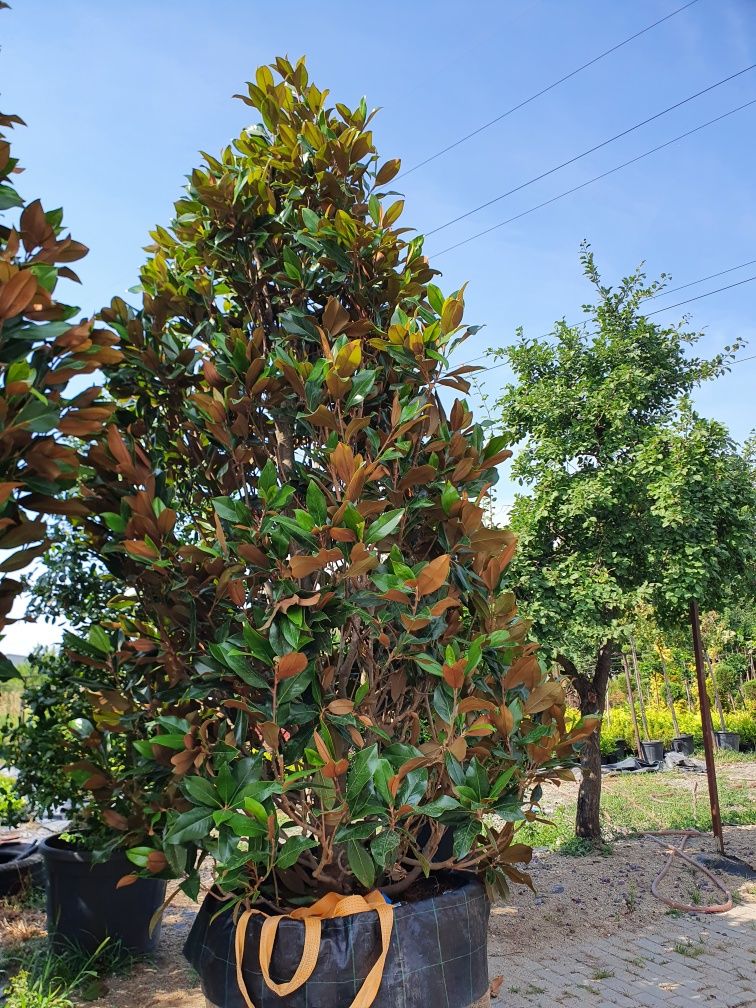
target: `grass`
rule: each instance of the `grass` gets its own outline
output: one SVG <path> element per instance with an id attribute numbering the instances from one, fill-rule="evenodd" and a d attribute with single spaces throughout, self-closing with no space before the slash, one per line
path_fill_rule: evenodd
<path id="1" fill-rule="evenodd" d="M 685 829 L 712 830 L 705 779 L 682 773 L 663 773 L 612 777 L 603 781 L 601 805 L 603 835 L 609 840 L 662 829 Z M 556 807 L 549 815 L 550 824 L 528 823 L 518 832 L 518 840 L 536 847 L 546 847 L 567 855 L 580 856 L 596 852 L 596 848 L 587 841 L 575 837 L 574 831 L 576 804 L 572 801 Z M 729 825 L 751 825 L 756 823 L 756 804 L 746 788 L 719 779 L 719 793 L 723 822 Z M 599 853 L 610 853 L 605 843 Z"/>
<path id="2" fill-rule="evenodd" d="M 6 977 L 7 985 L 0 996 L 4 1008 L 74 1008 L 74 1002 L 95 1000 L 106 994 L 105 977 L 129 971 L 133 967 L 134 958 L 116 943 L 106 939 L 93 953 L 87 953 L 73 945 L 59 952 L 52 951 L 45 936 L 35 928 L 27 934 L 18 933 L 16 940 L 0 954 L 0 972 Z"/>

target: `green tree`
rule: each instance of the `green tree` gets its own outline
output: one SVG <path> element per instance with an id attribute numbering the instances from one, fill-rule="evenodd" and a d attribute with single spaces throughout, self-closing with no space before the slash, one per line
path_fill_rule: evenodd
<path id="1" fill-rule="evenodd" d="M 139 603 L 139 619 L 123 609 L 123 635 L 112 661 L 129 672 L 123 693 L 106 693 L 94 719 L 124 725 L 147 713 L 150 735 L 137 742 L 147 782 L 160 782 L 161 800 L 153 807 L 154 849 L 130 851 L 140 868 L 193 873 L 186 885 L 196 893 L 196 850 L 211 855 L 223 890 L 285 906 L 328 890 L 351 892 L 379 884 L 397 894 L 426 873 L 456 865 L 483 875 L 499 893 L 510 878 L 520 881 L 531 850 L 517 842 L 517 823 L 534 814 L 542 780 L 557 777 L 586 725 L 567 731 L 562 688 L 534 658 L 506 578 L 514 540 L 509 530 L 486 528 L 482 503 L 506 450 L 482 431 L 462 398 L 446 412 L 438 395 L 443 386 L 467 393 L 464 371 L 449 370 L 447 354 L 465 335 L 462 291 L 443 297 L 417 237 L 396 225 L 404 205 L 388 189 L 400 163 L 378 161 L 366 106 L 329 105 L 303 65 L 282 59 L 259 70 L 245 98 L 264 120 L 194 171 L 170 228 L 156 228 L 153 254 L 143 270 L 144 311 L 136 313 L 117 301 L 106 316 L 122 335 L 125 361 L 111 378 L 119 422 L 91 452 L 87 499 L 99 517 L 87 523 L 106 563 L 134 592 L 117 604 Z"/>
<path id="2" fill-rule="evenodd" d="M 117 592 L 119 586 L 92 548 L 84 529 L 65 519 L 61 519 L 48 524 L 48 534 L 51 544 L 41 559 L 40 569 L 24 580 L 24 590 L 28 600 L 25 614 L 27 619 L 49 622 L 64 622 L 74 629 L 88 626 L 105 612 L 108 600 Z"/>
<path id="3" fill-rule="evenodd" d="M 528 491 L 517 496 L 510 520 L 520 540 L 515 566 L 519 592 L 534 623 L 534 635 L 573 681 L 584 715 L 602 712 L 613 658 L 629 637 L 638 607 L 655 594 L 659 597 L 675 550 L 663 548 L 669 534 L 669 508 L 658 468 L 672 439 L 681 435 L 680 405 L 698 384 L 717 375 L 728 366 L 734 347 L 709 360 L 688 356 L 687 350 L 699 336 L 681 326 L 660 324 L 643 315 L 643 302 L 663 287 L 663 280 L 648 283 L 641 268 L 613 288 L 603 283 L 589 248 L 584 246 L 580 261 L 597 295 L 596 304 L 584 306 L 588 321 L 576 327 L 559 321 L 549 339 L 527 339 L 521 332 L 515 345 L 497 352 L 508 359 L 516 377 L 498 400 L 502 427 L 510 443 L 522 446 L 512 471 Z M 579 795 L 576 827 L 578 835 L 596 840 L 600 837 L 600 751 L 598 731 L 581 750 L 583 777 Z M 693 590 L 694 581 L 679 582 L 676 598 Z M 673 549 L 685 549 L 685 532 L 681 526 Z"/>

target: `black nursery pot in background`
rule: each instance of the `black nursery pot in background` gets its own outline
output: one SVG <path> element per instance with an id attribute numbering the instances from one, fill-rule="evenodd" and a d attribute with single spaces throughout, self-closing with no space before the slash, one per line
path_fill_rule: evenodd
<path id="1" fill-rule="evenodd" d="M 740 736 L 738 732 L 724 731 L 715 731 L 714 734 L 716 742 L 717 748 L 721 750 L 739 751 L 740 747 Z"/>
<path id="2" fill-rule="evenodd" d="M 401 898 L 394 908 L 394 921 L 383 977 L 372 1008 L 470 1008 L 488 995 L 487 933 L 490 905 L 483 886 L 476 878 L 459 874 L 442 878 L 440 887 L 429 881 L 427 893 L 415 900 Z M 254 916 L 248 921 L 243 957 L 243 976 L 251 1002 L 258 1008 L 329 1008 L 350 1004 L 381 951 L 381 935 L 377 913 L 369 912 L 323 920 L 317 964 L 309 980 L 297 990 L 282 997 L 269 990 L 260 970 L 259 947 L 263 916 Z M 247 1008 L 247 1003 L 236 982 L 235 924 L 231 910 L 218 914 L 222 900 L 210 893 L 203 903 L 183 951 L 199 975 L 209 1008 Z M 280 922 L 271 960 L 270 975 L 275 984 L 289 981 L 295 973 L 303 953 L 304 925 L 300 920 L 285 919 Z"/>
<path id="3" fill-rule="evenodd" d="M 643 760 L 648 764 L 652 764 L 660 762 L 664 759 L 664 746 L 662 741 L 654 740 L 644 740 L 640 742 L 643 756 Z"/>
<path id="4" fill-rule="evenodd" d="M 135 954 L 149 954 L 157 948 L 160 935 L 160 922 L 149 935 L 150 920 L 165 900 L 166 881 L 157 879 L 141 879 L 119 889 L 116 884 L 124 876 L 132 873 L 133 867 L 123 853 L 118 852 L 105 862 L 93 863 L 91 853 L 76 848 L 57 837 L 44 840 L 40 848 L 45 864 L 48 878 L 47 899 L 48 932 L 53 946 L 62 949 L 73 944 L 91 953 L 108 937 Z"/>
<path id="5" fill-rule="evenodd" d="M 694 749 L 694 739 L 692 734 L 683 734 L 682 735 L 674 737 L 671 742 L 673 751 L 685 755 L 693 755 Z"/>

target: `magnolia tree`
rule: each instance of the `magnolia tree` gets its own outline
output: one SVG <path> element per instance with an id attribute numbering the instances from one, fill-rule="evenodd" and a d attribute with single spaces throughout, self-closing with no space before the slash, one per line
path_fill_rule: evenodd
<path id="1" fill-rule="evenodd" d="M 143 274 L 144 308 L 137 314 L 117 300 L 105 316 L 122 339 L 125 361 L 109 380 L 119 404 L 117 423 L 88 457 L 93 474 L 85 489 L 90 534 L 110 569 L 130 589 L 114 602 L 123 634 L 114 660 L 130 669 L 128 688 L 99 692 L 95 718 L 128 731 L 146 715 L 149 735 L 136 743 L 142 760 L 135 776 L 160 784 L 162 797 L 120 821 L 125 843 L 146 831 L 153 841 L 130 849 L 131 860 L 142 870 L 186 876 L 185 889 L 197 893 L 197 854 L 212 856 L 221 891 L 281 906 L 312 900 L 324 891 L 358 892 L 379 883 L 389 894 L 405 891 L 423 874 L 453 866 L 483 875 L 495 893 L 527 878 L 521 868 L 532 852 L 517 840 L 518 824 L 535 816 L 543 780 L 562 779 L 574 745 L 594 724 L 565 727 L 563 688 L 543 670 L 505 579 L 515 545 L 511 532 L 484 525 L 484 504 L 505 452 L 502 438 L 487 439 L 461 398 L 447 411 L 440 400 L 443 387 L 466 394 L 465 368 L 450 369 L 446 358 L 470 331 L 462 324 L 463 294 L 442 295 L 418 238 L 396 225 L 404 205 L 387 190 L 400 162 L 377 160 L 366 106 L 331 108 L 303 66 L 281 59 L 259 70 L 244 99 L 264 120 L 194 172 L 170 229 L 159 228 Z M 114 801 L 125 784 L 111 776 L 110 792 Z"/>
<path id="2" fill-rule="evenodd" d="M 64 232 L 62 210 L 45 211 L 38 199 L 26 202 L 14 185 L 14 175 L 22 171 L 6 137 L 6 131 L 23 122 L 18 116 L 0 114 L 0 552 L 0 631 L 8 624 L 11 607 L 24 586 L 15 575 L 44 553 L 50 544 L 44 513 L 83 515 L 82 503 L 59 498 L 75 486 L 81 462 L 79 444 L 100 431 L 112 412 L 111 405 L 102 400 L 100 387 L 80 388 L 76 395 L 65 395 L 70 379 L 88 375 L 120 358 L 113 332 L 95 329 L 90 321 L 71 322 L 79 309 L 60 302 L 55 295 L 59 279 L 79 280 L 70 265 L 85 256 L 87 248 Z M 9 660 L 0 654 L 0 680 L 16 677 L 18 673 Z"/>

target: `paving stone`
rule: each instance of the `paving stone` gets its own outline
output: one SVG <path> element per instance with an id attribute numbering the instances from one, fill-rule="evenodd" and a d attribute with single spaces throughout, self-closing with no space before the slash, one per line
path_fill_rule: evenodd
<path id="1" fill-rule="evenodd" d="M 507 978 L 501 993 L 501 1008 L 557 1008 L 703 1008 L 756 1008 L 756 907 L 751 903 L 714 918 L 695 916 L 674 921 L 674 926 L 658 932 L 648 928 L 634 935 L 620 934 L 616 940 L 601 938 L 594 943 L 582 942 L 551 956 L 546 964 L 536 956 L 492 956 L 492 974 L 503 973 Z M 700 953 L 689 955 L 675 949 L 681 943 Z M 518 989 L 515 995 L 506 992 L 514 988 Z"/>

